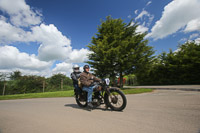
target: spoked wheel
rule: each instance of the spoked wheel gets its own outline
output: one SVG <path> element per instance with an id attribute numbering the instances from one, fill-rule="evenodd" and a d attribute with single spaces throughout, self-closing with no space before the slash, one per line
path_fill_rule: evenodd
<path id="1" fill-rule="evenodd" d="M 81 107 L 86 107 L 87 105 L 87 101 L 86 103 L 87 100 L 79 94 L 76 94 L 76 103 Z"/>
<path id="2" fill-rule="evenodd" d="M 120 90 L 116 89 L 114 90 L 110 90 L 110 95 L 108 97 L 108 101 L 110 108 L 116 111 L 121 111 L 126 107 L 127 101 L 125 95 Z"/>

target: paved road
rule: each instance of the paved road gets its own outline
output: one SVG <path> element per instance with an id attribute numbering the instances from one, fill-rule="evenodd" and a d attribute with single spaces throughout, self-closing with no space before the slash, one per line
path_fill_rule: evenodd
<path id="1" fill-rule="evenodd" d="M 177 90 L 192 91 L 200 91 L 200 85 L 155 85 L 157 86 L 153 85 L 155 86 L 124 86 L 124 88 L 149 88 L 163 90 Z"/>
<path id="2" fill-rule="evenodd" d="M 47 98 L 19 100 L 12 100 L 0 101 L 0 133 L 79 133 L 77 132 L 86 133 L 103 133 L 107 132 L 112 133 L 183 133 L 200 133 L 200 92 L 194 91 L 165 90 L 155 90 L 154 92 L 134 95 L 127 95 L 128 104 L 126 109 L 122 112 L 117 112 L 109 110 L 105 111 L 104 112 L 103 107 L 90 111 L 78 107 L 73 98 Z"/>

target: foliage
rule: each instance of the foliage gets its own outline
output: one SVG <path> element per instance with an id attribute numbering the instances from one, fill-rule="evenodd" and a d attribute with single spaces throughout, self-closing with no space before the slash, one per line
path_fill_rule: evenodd
<path id="1" fill-rule="evenodd" d="M 6 81 L 5 74 L 0 73 L 0 95 L 4 94 L 3 93 L 3 88 L 6 84 L 5 95 L 18 94 L 33 93 L 37 93 L 45 91 L 46 92 L 51 91 L 66 90 L 73 89 L 72 84 L 72 80 L 64 75 L 62 74 L 56 74 L 51 77 L 46 79 L 47 78 L 39 76 L 33 75 L 26 75 L 22 76 L 20 71 L 16 71 L 12 73 L 8 77 L 11 79 Z M 62 87 L 61 89 L 61 85 L 62 83 Z"/>
<path id="2" fill-rule="evenodd" d="M 127 24 L 121 19 L 114 19 L 109 16 L 106 19 L 106 21 L 102 21 L 100 26 L 98 26 L 98 32 L 95 37 L 93 37 L 90 45 L 88 45 L 89 49 L 89 50 L 93 52 L 89 55 L 89 59 L 88 63 L 95 69 L 94 71 L 97 76 L 102 77 L 107 77 L 107 76 L 111 77 L 114 82 L 116 76 L 120 76 L 121 82 L 123 78 L 123 75 L 131 73 L 137 70 L 135 68 L 139 68 L 140 64 L 144 64 L 141 66 L 144 67 L 152 60 L 152 57 L 151 57 L 154 52 L 150 46 L 147 46 L 148 41 L 144 39 L 144 35 L 145 37 L 146 33 L 136 33 L 137 24 L 132 25 L 132 21 L 128 24 Z M 122 88 L 122 81 L 121 83 L 120 82 Z"/>
<path id="3" fill-rule="evenodd" d="M 56 74 L 46 80 L 47 86 L 48 84 L 47 90 L 50 91 L 63 90 L 70 89 L 68 88 L 72 89 L 72 87 L 68 87 L 73 85 L 71 84 L 73 84 L 71 79 L 62 74 Z M 63 84 L 63 88 L 62 86 Z"/>
<path id="4" fill-rule="evenodd" d="M 20 71 L 14 71 L 14 72 L 10 74 L 10 79 L 12 80 L 16 80 L 20 78 L 21 78 L 22 74 Z"/>
<path id="5" fill-rule="evenodd" d="M 169 84 L 199 84 L 200 82 L 200 45 L 194 42 L 186 42 L 185 44 L 179 45 L 179 47 L 177 51 L 173 52 L 171 49 L 169 53 L 164 52 L 158 56 L 157 61 L 154 62 L 151 66 L 149 73 L 138 73 L 137 77 L 140 84 L 160 84 L 164 85 Z"/>
<path id="6" fill-rule="evenodd" d="M 123 77 L 127 80 L 126 81 L 125 85 L 131 86 L 134 85 L 138 85 L 137 80 L 137 79 L 136 75 L 132 74 L 130 74 Z"/>

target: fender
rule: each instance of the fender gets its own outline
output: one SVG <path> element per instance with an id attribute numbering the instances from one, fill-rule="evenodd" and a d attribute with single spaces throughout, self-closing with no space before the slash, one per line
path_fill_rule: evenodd
<path id="1" fill-rule="evenodd" d="M 120 88 L 114 87 L 110 87 L 106 89 L 108 90 L 105 91 L 104 98 L 105 103 L 108 107 L 109 104 L 108 103 L 108 96 L 110 93 L 111 92 L 109 91 L 120 90 Z"/>
<path id="2" fill-rule="evenodd" d="M 107 89 L 106 94 L 109 94 L 110 92 L 111 91 L 120 90 L 120 88 L 114 87 L 110 87 L 108 88 Z"/>
<path id="3" fill-rule="evenodd" d="M 108 91 L 119 90 L 121 89 L 117 87 L 111 87 L 106 89 L 110 90 Z"/>

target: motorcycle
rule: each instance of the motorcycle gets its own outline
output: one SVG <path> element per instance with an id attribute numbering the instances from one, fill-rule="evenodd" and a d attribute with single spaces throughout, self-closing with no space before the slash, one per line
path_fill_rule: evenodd
<path id="1" fill-rule="evenodd" d="M 112 110 L 117 111 L 123 111 L 121 110 L 125 109 L 127 102 L 126 96 L 124 94 L 119 88 L 113 87 L 109 87 L 110 80 L 108 78 L 103 80 L 102 80 L 99 82 L 95 82 L 95 88 L 93 90 L 92 103 L 94 107 L 97 107 L 101 105 L 101 104 L 105 104 L 108 109 L 109 106 Z M 75 93 L 75 95 L 76 103 L 81 107 L 86 107 L 87 105 L 87 92 L 82 90 L 78 93 Z"/>

